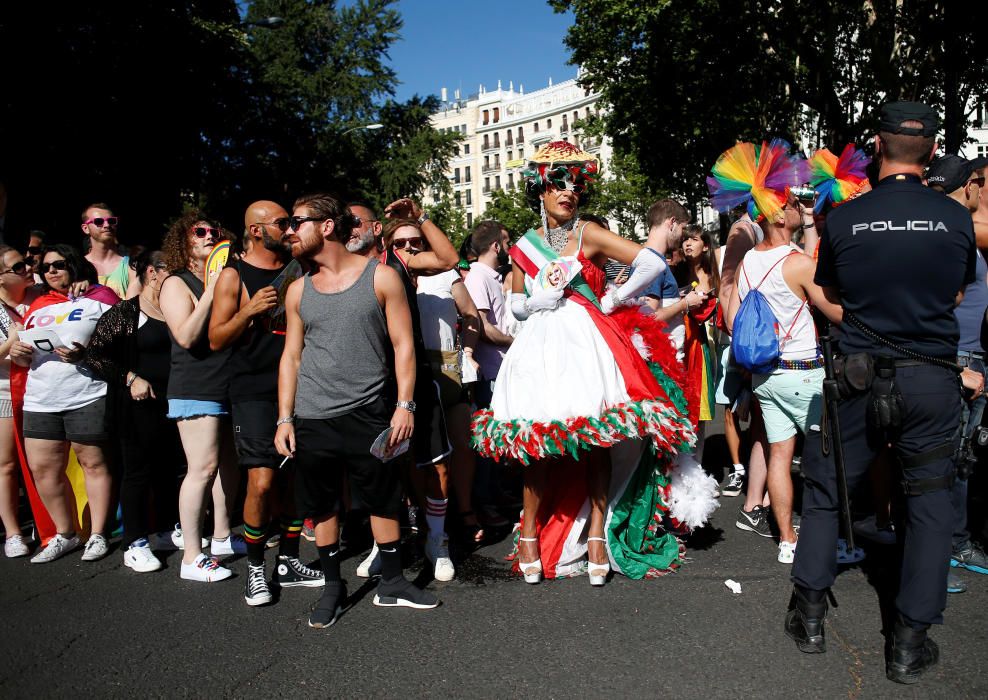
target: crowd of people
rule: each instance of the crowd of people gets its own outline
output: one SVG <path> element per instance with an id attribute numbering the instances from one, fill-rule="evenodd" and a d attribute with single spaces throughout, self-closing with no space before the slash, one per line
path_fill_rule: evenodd
<path id="1" fill-rule="evenodd" d="M 967 531 L 967 471 L 954 472 L 979 427 L 985 402 L 982 333 L 988 301 L 987 267 L 978 248 L 988 244 L 988 201 L 980 196 L 987 159 L 932 158 L 937 116 L 920 104 L 894 103 L 886 106 L 874 164 L 855 147 L 803 156 L 782 140 L 737 144 L 716 160 L 709 181 L 712 205 L 734 217 L 723 247 L 674 199 L 660 199 L 648 209 L 643 245 L 609 231 L 608 220 L 582 213 L 599 172 L 595 157 L 564 141 L 543 145 L 528 166 L 525 191 L 542 224 L 535 230 L 509 231 L 496 221 L 480 221 L 459 251 L 414 199 L 402 198 L 379 211 L 323 193 L 299 197 L 290 212 L 275 201 L 255 201 L 245 211 L 243 236 L 235 236 L 204 211 L 187 211 L 174 222 L 158 248 L 122 254 L 116 214 L 103 202 L 87 206 L 80 217 L 85 252 L 32 234 L 22 251 L 0 247 L 0 356 L 5 357 L 0 400 L 0 506 L 7 556 L 48 564 L 82 547 L 83 562 L 106 557 L 119 504 L 123 564 L 139 574 L 162 569 L 156 550 L 182 550 L 180 578 L 209 584 L 234 576 L 228 555 L 245 555 L 244 599 L 251 607 L 273 602 L 272 586 L 322 588 L 308 623 L 317 629 L 336 623 L 347 595 L 338 564 L 344 515 L 365 512 L 374 543 L 356 573 L 379 578 L 374 604 L 429 609 L 440 601 L 403 577 L 402 522 L 422 534 L 422 548 L 437 581 L 456 577 L 448 532 L 474 547 L 511 522 L 501 515 L 520 508 L 509 557 L 526 583 L 585 574 L 592 586 L 603 586 L 613 571 L 634 578 L 658 577 L 680 568 L 690 532 L 706 523 L 721 497 L 742 497 L 736 528 L 778 541 L 777 561 L 793 565 L 794 592 L 785 627 L 802 651 L 824 651 L 825 596 L 839 565 L 863 558 L 852 534 L 889 545 L 907 537 L 889 678 L 912 683 L 937 657 L 925 628 L 941 621 L 946 594 L 967 586 L 950 568 L 988 574 L 988 558 Z M 871 470 L 882 485 L 898 473 L 906 499 L 881 486 L 856 503 L 854 533 L 838 532 L 837 470 L 825 444 L 843 424 L 848 485 L 852 492 Z M 898 252 L 922 267 L 930 284 L 880 279 L 873 296 L 900 290 L 898 314 L 858 288 L 885 270 L 869 253 L 871 240 L 894 235 Z M 705 425 L 722 412 L 729 463 L 721 485 L 703 470 Z M 837 416 L 825 412 L 825 364 L 820 335 L 836 337 L 843 401 Z M 877 426 L 863 397 L 891 385 L 885 411 L 899 421 Z M 889 199 L 905 186 L 922 211 L 903 224 Z M 33 510 L 36 552 L 17 519 L 22 482 Z M 796 513 L 792 473 L 801 439 L 805 482 L 801 516 Z M 70 463 L 82 469 L 86 506 L 82 514 L 65 476 Z M 316 542 L 318 565 L 300 560 L 302 536 Z M 268 577 L 264 550 L 277 547 L 274 572 Z"/>

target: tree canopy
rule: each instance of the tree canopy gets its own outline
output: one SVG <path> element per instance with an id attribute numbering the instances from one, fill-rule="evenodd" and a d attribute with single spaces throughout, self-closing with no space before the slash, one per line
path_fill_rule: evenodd
<path id="1" fill-rule="evenodd" d="M 437 133 L 428 123 L 436 98 L 417 96 L 401 104 L 392 99 L 397 77 L 386 61 L 388 48 L 399 36 L 402 24 L 393 0 L 256 0 L 247 3 L 228 0 L 127 1 L 61 3 L 56 13 L 47 3 L 17 3 L 0 15 L 0 54 L 8 68 L 0 108 L 4 149 L 0 177 L 9 194 L 6 236 L 16 238 L 37 227 L 63 240 L 76 241 L 79 211 L 94 200 L 108 202 L 120 216 L 123 240 L 156 243 L 168 221 L 186 205 L 199 204 L 236 230 L 247 204 L 257 198 L 275 199 L 288 207 L 302 193 L 327 190 L 380 207 L 400 196 L 420 195 L 447 163 L 457 136 Z M 254 23 L 272 15 L 285 20 L 278 27 L 263 27 Z M 362 128 L 374 122 L 384 126 L 373 131 Z"/>
<path id="2" fill-rule="evenodd" d="M 576 20 L 566 39 L 573 61 L 584 69 L 582 81 L 603 95 L 605 127 L 619 153 L 635 153 L 642 172 L 656 188 L 678 193 L 695 204 L 706 196 L 703 178 L 719 153 L 740 139 L 807 136 L 812 147 L 825 146 L 838 150 L 851 141 L 861 145 L 877 126 L 879 105 L 890 99 L 924 100 L 943 114 L 945 150 L 955 153 L 967 135 L 972 98 L 983 97 L 988 87 L 988 68 L 977 51 L 975 30 L 983 24 L 964 5 L 943 0 L 747 0 L 549 0 L 556 9 L 573 11 Z"/>

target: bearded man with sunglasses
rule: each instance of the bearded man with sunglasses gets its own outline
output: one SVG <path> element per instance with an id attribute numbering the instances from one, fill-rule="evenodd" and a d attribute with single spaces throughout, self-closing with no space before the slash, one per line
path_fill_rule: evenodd
<path id="1" fill-rule="evenodd" d="M 319 194 L 301 198 L 295 203 L 289 236 L 293 257 L 307 261 L 311 271 L 291 285 L 286 296 L 287 333 L 279 370 L 276 446 L 280 455 L 295 458 L 298 515 L 312 518 L 326 586 L 307 623 L 314 628 L 325 628 L 337 622 L 347 596 L 340 573 L 338 512 L 344 469 L 348 475 L 352 492 L 370 511 L 372 532 L 381 549 L 382 575 L 373 603 L 386 607 L 435 608 L 439 600 L 406 580 L 402 574 L 398 514 L 401 507 L 401 484 L 396 463 L 381 460 L 413 435 L 416 411 L 413 394 L 417 374 L 409 303 L 397 273 L 376 261 L 345 250 L 356 219 L 333 195 Z"/>
<path id="2" fill-rule="evenodd" d="M 301 276 L 301 265 L 292 259 L 286 235 L 289 227 L 289 216 L 282 206 L 272 201 L 257 201 L 249 206 L 245 215 L 245 237 L 248 242 L 247 250 L 237 261 L 227 265 L 218 278 L 212 304 L 209 332 L 211 350 L 217 351 L 232 347 L 232 376 L 229 389 L 234 429 L 234 441 L 241 467 L 248 469 L 247 488 L 244 509 L 244 536 L 247 548 L 248 572 L 245 583 L 245 600 L 250 607 L 272 602 L 272 595 L 265 575 L 264 554 L 271 514 L 280 511 L 281 536 L 274 581 L 281 587 L 322 586 L 322 573 L 306 566 L 299 560 L 299 540 L 303 520 L 296 518 L 292 489 L 293 468 L 288 465 L 279 470 L 282 459 L 274 448 L 277 408 L 278 367 L 284 346 L 285 328 L 284 298 L 289 285 Z"/>
<path id="3" fill-rule="evenodd" d="M 123 299 L 132 298 L 141 292 L 141 285 L 138 275 L 130 266 L 129 256 L 121 256 L 118 251 L 117 227 L 120 220 L 105 203 L 94 203 L 87 207 L 81 214 L 83 234 L 89 238 L 90 249 L 85 257 L 97 270 L 99 283 L 110 288 Z"/>

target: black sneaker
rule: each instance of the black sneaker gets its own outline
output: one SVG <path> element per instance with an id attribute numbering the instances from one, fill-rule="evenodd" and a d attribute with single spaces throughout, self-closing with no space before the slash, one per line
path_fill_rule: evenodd
<path id="1" fill-rule="evenodd" d="M 248 570 L 245 585 L 245 601 L 250 606 L 258 606 L 267 604 L 271 602 L 273 598 L 269 588 L 265 575 L 265 570 L 263 564 L 256 565 L 248 564 Z"/>
<path id="2" fill-rule="evenodd" d="M 316 629 L 322 629 L 333 625 L 343 613 L 343 605 L 347 597 L 346 587 L 340 580 L 326 585 L 322 596 L 310 615 L 308 622 L 309 626 Z"/>
<path id="3" fill-rule="evenodd" d="M 766 509 L 761 506 L 755 506 L 750 512 L 744 510 L 743 506 L 739 509 L 739 513 L 736 523 L 736 528 L 749 531 L 763 537 L 769 538 L 773 537 L 769 523 Z"/>
<path id="4" fill-rule="evenodd" d="M 966 546 L 953 552 L 950 561 L 950 566 L 963 568 L 981 574 L 988 574 L 988 557 L 983 549 L 979 544 L 969 541 Z"/>
<path id="5" fill-rule="evenodd" d="M 743 486 L 744 474 L 740 472 L 734 471 L 728 476 L 726 483 L 721 489 L 721 493 L 723 496 L 734 497 L 740 495 Z"/>
<path id="6" fill-rule="evenodd" d="M 417 609 L 433 609 L 439 605 L 439 599 L 433 594 L 418 588 L 402 576 L 388 582 L 380 581 L 373 602 L 376 606 L 387 607 L 407 607 Z"/>
<path id="7" fill-rule="evenodd" d="M 281 587 L 317 587 L 325 585 L 323 572 L 311 568 L 302 563 L 298 558 L 284 555 L 278 555 L 275 579 Z"/>

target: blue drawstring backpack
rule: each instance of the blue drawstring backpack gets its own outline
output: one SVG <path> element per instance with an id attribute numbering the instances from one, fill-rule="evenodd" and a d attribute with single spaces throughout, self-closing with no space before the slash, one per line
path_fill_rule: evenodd
<path id="1" fill-rule="evenodd" d="M 774 372 L 781 354 L 779 324 L 766 298 L 758 289 L 775 267 L 790 256 L 781 257 L 768 271 L 758 284 L 752 288 L 741 263 L 741 268 L 749 287 L 749 291 L 742 300 L 733 325 L 731 344 L 731 350 L 735 363 L 755 374 L 766 374 Z M 800 307 L 785 337 L 787 339 L 802 309 Z"/>

